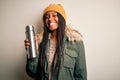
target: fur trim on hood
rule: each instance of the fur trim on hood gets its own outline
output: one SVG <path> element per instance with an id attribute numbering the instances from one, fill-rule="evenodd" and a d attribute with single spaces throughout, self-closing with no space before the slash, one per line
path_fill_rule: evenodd
<path id="1" fill-rule="evenodd" d="M 65 34 L 70 42 L 78 41 L 82 40 L 82 35 L 76 30 L 72 28 L 67 26 L 65 30 Z M 38 42 L 40 43 L 41 42 L 43 37 L 43 32 L 45 31 L 43 31 L 39 34 L 37 34 L 38 38 Z M 50 35 L 49 34 L 49 36 L 50 36 Z"/>

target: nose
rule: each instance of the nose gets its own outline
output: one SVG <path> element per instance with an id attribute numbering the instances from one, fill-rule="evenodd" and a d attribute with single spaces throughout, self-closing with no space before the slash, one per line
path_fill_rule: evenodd
<path id="1" fill-rule="evenodd" d="M 49 21 L 53 20 L 53 16 L 51 14 L 48 19 Z"/>

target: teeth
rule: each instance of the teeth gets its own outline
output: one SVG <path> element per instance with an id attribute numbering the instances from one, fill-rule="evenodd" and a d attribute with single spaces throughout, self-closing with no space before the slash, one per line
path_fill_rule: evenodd
<path id="1" fill-rule="evenodd" d="M 50 23 L 50 25 L 54 25 L 56 23 L 51 22 L 53 23 Z"/>

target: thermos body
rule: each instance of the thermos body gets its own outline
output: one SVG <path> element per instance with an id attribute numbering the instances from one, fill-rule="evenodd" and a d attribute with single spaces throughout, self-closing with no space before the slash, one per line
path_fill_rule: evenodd
<path id="1" fill-rule="evenodd" d="M 29 52 L 27 54 L 29 59 L 32 58 L 36 58 L 36 48 L 35 39 L 34 35 L 35 37 L 34 27 L 31 25 L 27 25 L 26 28 L 26 37 L 30 42 L 30 46 L 27 51 Z"/>

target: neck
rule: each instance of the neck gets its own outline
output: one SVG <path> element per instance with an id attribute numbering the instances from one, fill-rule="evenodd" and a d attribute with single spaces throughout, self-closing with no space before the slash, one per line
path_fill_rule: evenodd
<path id="1" fill-rule="evenodd" d="M 57 31 L 53 31 L 52 33 L 51 31 L 51 40 L 56 42 L 57 40 Z"/>

